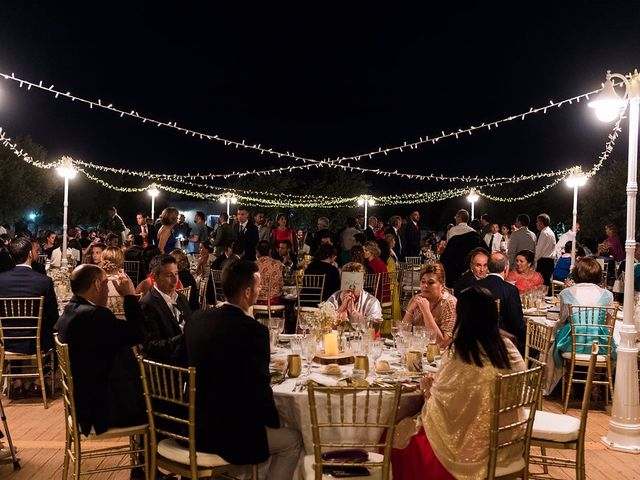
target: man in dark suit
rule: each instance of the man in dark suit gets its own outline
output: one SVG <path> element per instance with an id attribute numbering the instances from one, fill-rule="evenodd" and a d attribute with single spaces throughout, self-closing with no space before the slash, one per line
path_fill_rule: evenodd
<path id="1" fill-rule="evenodd" d="M 149 267 L 154 285 L 140 301 L 143 314 L 142 328 L 144 336 L 143 347 L 145 356 L 153 360 L 174 365 L 186 366 L 186 355 L 183 332 L 184 326 L 191 318 L 191 311 L 188 301 L 183 295 L 176 292 L 176 287 L 178 280 L 178 272 L 177 263 L 174 257 L 162 254 L 155 257 L 151 262 Z"/>
<path id="2" fill-rule="evenodd" d="M 389 226 L 385 232 L 385 234 L 390 234 L 394 236 L 395 241 L 395 245 L 393 249 L 396 255 L 399 260 L 404 260 L 404 245 L 401 238 L 400 233 L 400 229 L 402 225 L 402 220 L 400 216 L 395 215 L 390 218 L 389 222 Z"/>
<path id="3" fill-rule="evenodd" d="M 135 261 L 139 262 L 139 268 L 138 277 L 132 279 L 136 285 L 141 281 L 145 279 L 147 275 L 146 264 L 144 260 L 144 240 L 141 235 L 135 234 L 132 239 L 132 244 L 124 252 L 124 257 L 125 261 Z"/>
<path id="4" fill-rule="evenodd" d="M 367 241 L 375 241 L 377 238 L 375 234 L 375 230 L 378 224 L 378 220 L 376 216 L 370 216 L 368 220 L 368 224 L 364 231 Z"/>
<path id="5" fill-rule="evenodd" d="M 270 386 L 269 363 L 269 331 L 247 313 L 256 300 L 261 286 L 257 263 L 244 260 L 237 260 L 228 262 L 224 269 L 222 287 L 228 303 L 218 308 L 198 311 L 185 327 L 186 342 L 190 366 L 196 367 L 198 387 L 196 393 L 196 434 L 198 450 L 218 454 L 232 464 L 245 465 L 265 462 L 271 456 L 267 479 L 292 479 L 301 449 L 301 439 L 298 431 L 279 427 L 279 420 Z"/>
<path id="6" fill-rule="evenodd" d="M 72 271 L 70 282 L 74 295 L 56 325 L 61 343 L 68 343 L 75 390 L 76 413 L 82 434 L 88 435 L 93 427 L 98 435 L 110 428 L 132 426 L 146 423 L 147 419 L 139 370 L 131 348 L 142 341 L 140 322 L 141 313 L 133 285 L 127 276 L 121 273 L 113 284 L 120 295 L 124 296 L 124 302 L 126 321 L 120 320 L 107 308 L 108 286 L 109 281 L 105 272 L 95 265 L 83 264 Z"/>
<path id="7" fill-rule="evenodd" d="M 408 218 L 405 229 L 405 256 L 419 256 L 421 251 L 420 240 L 420 226 L 419 228 L 420 215 L 418 211 L 413 211 Z"/>
<path id="8" fill-rule="evenodd" d="M 272 256 L 273 258 L 282 262 L 285 267 L 292 271 L 297 270 L 298 258 L 297 254 L 292 252 L 292 242 L 288 240 L 284 240 L 280 242 L 279 241 L 277 250 Z"/>
<path id="9" fill-rule="evenodd" d="M 230 241 L 233 239 L 233 229 L 228 222 L 228 215 L 225 213 L 220 213 L 219 220 L 214 231 L 214 236 L 213 245 L 215 248 L 215 255 L 219 256 L 223 254 L 228 243 Z"/>
<path id="10" fill-rule="evenodd" d="M 471 229 L 465 233 L 461 233 L 450 237 L 446 244 L 446 246 L 440 257 L 440 262 L 444 265 L 446 276 L 446 286 L 452 288 L 467 268 L 469 261 L 468 255 L 474 248 L 481 247 L 487 251 L 486 244 L 477 232 Z"/>
<path id="11" fill-rule="evenodd" d="M 457 281 L 454 286 L 454 294 L 456 297 L 465 289 L 475 284 L 486 277 L 488 273 L 489 252 L 481 247 L 477 247 L 470 252 L 470 267 Z"/>
<path id="12" fill-rule="evenodd" d="M 259 240 L 259 236 L 258 229 L 255 224 L 251 223 L 249 219 L 249 210 L 245 207 L 239 207 L 236 214 L 237 220 L 233 227 L 233 237 L 244 248 L 244 259 L 256 261 L 256 247 Z"/>
<path id="13" fill-rule="evenodd" d="M 495 299 L 500 301 L 500 328 L 515 338 L 514 343 L 522 354 L 524 354 L 524 350 L 526 331 L 519 291 L 515 286 L 505 281 L 509 272 L 509 263 L 507 257 L 499 251 L 491 255 L 489 260 L 488 267 L 489 273 L 487 277 L 477 282 L 477 285 L 486 288 L 490 290 Z"/>
<path id="14" fill-rule="evenodd" d="M 138 213 L 136 216 L 136 224 L 131 228 L 130 233 L 134 235 L 140 235 L 143 239 L 143 248 L 151 245 L 157 245 L 157 233 L 156 228 L 152 225 L 148 225 L 147 218 L 146 214 L 142 213 Z"/>

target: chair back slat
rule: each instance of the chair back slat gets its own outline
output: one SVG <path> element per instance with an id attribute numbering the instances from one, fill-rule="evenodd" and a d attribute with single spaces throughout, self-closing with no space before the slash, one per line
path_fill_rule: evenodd
<path id="1" fill-rule="evenodd" d="M 591 306 L 569 305 L 569 319 L 571 331 L 572 352 L 579 354 L 590 354 L 593 341 L 596 341 L 599 345 L 599 355 L 611 356 L 613 336 L 617 307 Z"/>
<path id="2" fill-rule="evenodd" d="M 414 256 L 416 257 L 410 256 L 412 257 L 405 257 L 405 262 L 408 267 L 420 267 L 422 262 L 422 260 L 420 256 Z"/>
<path id="3" fill-rule="evenodd" d="M 55 338 L 55 346 L 58 359 L 58 363 L 62 386 L 62 392 L 64 404 L 65 419 L 71 418 L 71 432 L 77 440 L 79 436 L 79 428 L 77 422 L 74 392 L 74 385 L 68 345 L 61 342 L 56 333 Z M 67 430 L 70 426 L 66 424 Z"/>
<path id="4" fill-rule="evenodd" d="M 325 274 L 319 275 L 305 274 L 301 276 L 296 276 L 296 289 L 298 297 L 298 307 L 305 306 L 312 306 L 316 307 L 322 300 L 325 281 Z"/>
<path id="5" fill-rule="evenodd" d="M 36 355 L 40 355 L 40 334 L 43 314 L 44 300 L 44 296 L 39 297 L 28 297 L 0 298 L 0 344 L 6 345 L 5 340 L 32 340 L 36 346 Z M 10 345 L 6 350 L 10 350 Z"/>
<path id="6" fill-rule="evenodd" d="M 181 289 L 176 289 L 176 291 L 178 294 L 182 294 L 187 300 L 187 302 L 190 298 L 191 290 L 192 286 L 188 286 Z"/>
<path id="7" fill-rule="evenodd" d="M 213 270 L 212 268 L 211 273 L 212 281 L 214 289 L 214 296 L 216 303 L 221 302 L 225 302 L 226 298 L 223 292 L 222 287 L 222 270 Z"/>
<path id="8" fill-rule="evenodd" d="M 130 277 L 133 283 L 137 286 L 140 281 L 140 260 L 131 261 L 133 260 L 125 260 L 123 268 L 124 272 Z"/>

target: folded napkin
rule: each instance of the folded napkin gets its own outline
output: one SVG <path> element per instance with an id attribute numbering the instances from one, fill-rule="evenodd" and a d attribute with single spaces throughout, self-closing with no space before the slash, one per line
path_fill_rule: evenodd
<path id="1" fill-rule="evenodd" d="M 312 373 L 309 377 L 309 379 L 321 385 L 326 386 L 332 387 L 338 385 L 338 378 L 333 378 L 329 376 L 318 373 Z"/>

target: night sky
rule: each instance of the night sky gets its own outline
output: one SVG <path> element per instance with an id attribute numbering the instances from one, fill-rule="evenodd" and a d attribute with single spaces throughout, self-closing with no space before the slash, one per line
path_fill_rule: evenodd
<path id="1" fill-rule="evenodd" d="M 0 71 L 44 83 L 85 98 L 97 100 L 189 128 L 315 158 L 352 155 L 498 119 L 599 88 L 607 69 L 625 74 L 640 65 L 640 8 L 627 1 L 616 7 L 607 2 L 586 2 L 589 7 L 521 6 L 522 1 L 467 7 L 456 1 L 448 11 L 432 7 L 424 10 L 375 8 L 368 4 L 355 14 L 340 7 L 299 3 L 297 9 L 260 9 L 246 5 L 233 9 L 176 6 L 163 9 L 110 3 L 102 9 L 85 5 L 59 8 L 52 2 L 11 2 L 0 14 Z M 293 160 L 238 150 L 78 104 L 0 79 L 0 126 L 11 136 L 27 134 L 48 149 L 50 161 L 63 154 L 99 164 L 164 172 L 218 172 L 296 164 Z M 611 126 L 598 122 L 583 102 L 511 122 L 501 128 L 363 162 L 365 166 L 415 173 L 509 175 L 564 168 L 577 164 L 589 167 L 596 162 Z M 367 175 L 373 193 L 435 190 L 443 185 L 393 181 Z M 627 155 L 625 134 L 616 146 L 616 155 Z"/>

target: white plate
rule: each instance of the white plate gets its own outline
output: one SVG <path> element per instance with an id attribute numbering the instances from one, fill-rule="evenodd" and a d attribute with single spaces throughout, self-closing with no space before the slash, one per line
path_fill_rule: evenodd
<path id="1" fill-rule="evenodd" d="M 439 371 L 439 367 L 434 366 L 430 365 L 425 365 L 424 367 L 424 371 L 427 372 L 432 373 L 436 373 Z"/>

